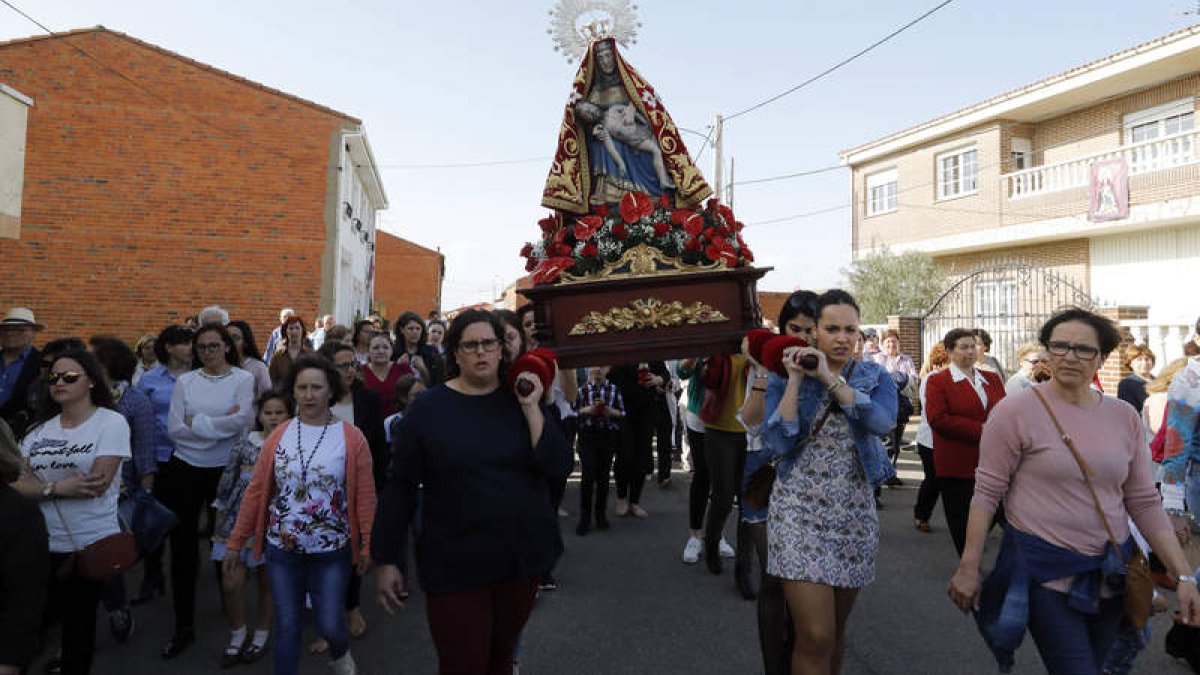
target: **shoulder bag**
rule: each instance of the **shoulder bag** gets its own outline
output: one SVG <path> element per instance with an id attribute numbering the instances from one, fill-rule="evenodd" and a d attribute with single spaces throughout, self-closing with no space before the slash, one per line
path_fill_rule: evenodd
<path id="1" fill-rule="evenodd" d="M 767 508 L 777 475 L 776 460 L 771 460 L 755 470 L 747 479 L 742 498 L 751 509 L 759 510 Z M 807 436 L 797 441 L 796 448 L 800 447 L 819 432 L 831 414 L 838 405 L 836 398 L 830 393 L 830 402 Z M 852 361 L 847 376 L 853 373 L 857 361 Z"/>
<path id="2" fill-rule="evenodd" d="M 124 532 L 103 537 L 80 550 L 59 507 L 58 500 L 54 499 L 54 507 L 74 550 L 60 565 L 55 574 L 59 580 L 65 580 L 77 571 L 80 576 L 91 581 L 103 581 L 133 566 L 138 558 L 134 535 Z"/>
<path id="3" fill-rule="evenodd" d="M 1124 560 L 1126 581 L 1126 589 L 1123 606 L 1125 615 L 1136 630 L 1140 630 L 1150 618 L 1154 584 L 1147 559 L 1139 547 L 1135 545 L 1132 554 Z M 1072 454 L 1080 468 L 1085 482 L 1093 499 L 1094 505 L 1116 554 L 1121 557 L 1121 548 L 1110 527 L 1090 479 L 1091 471 L 1078 451 L 1071 438 L 1062 427 L 1048 402 L 1037 388 L 1032 388 L 1054 424 L 1061 438 Z"/>

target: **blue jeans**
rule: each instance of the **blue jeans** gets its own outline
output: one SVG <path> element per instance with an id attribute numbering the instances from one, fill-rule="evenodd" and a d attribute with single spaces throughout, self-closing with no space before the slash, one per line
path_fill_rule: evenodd
<path id="1" fill-rule="evenodd" d="M 1067 603 L 1067 594 L 1036 585 L 1029 591 L 1029 629 L 1045 667 L 1050 675 L 1098 675 L 1116 636 L 1118 626 L 1123 616 L 1122 597 L 1101 599 L 1098 614 L 1088 614 L 1070 608 Z"/>
<path id="2" fill-rule="evenodd" d="M 1120 622 L 1118 632 L 1103 664 L 1103 672 L 1109 675 L 1128 675 L 1136 658 L 1147 646 L 1151 637 L 1151 623 L 1147 622 L 1141 630 L 1137 630 L 1123 617 Z"/>
<path id="3" fill-rule="evenodd" d="M 301 649 L 304 605 L 306 593 L 311 597 L 314 617 L 318 631 L 329 643 L 331 658 L 338 659 L 349 650 L 349 636 L 344 611 L 344 603 L 351 567 L 351 553 L 348 547 L 332 552 L 309 554 L 289 552 L 267 543 L 265 558 L 275 602 L 274 622 L 275 626 L 274 671 L 275 675 L 294 675 L 298 673 Z"/>

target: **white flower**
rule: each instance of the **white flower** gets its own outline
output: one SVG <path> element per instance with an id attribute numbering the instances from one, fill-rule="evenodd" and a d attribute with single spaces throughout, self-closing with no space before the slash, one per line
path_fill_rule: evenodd
<path id="1" fill-rule="evenodd" d="M 648 90 L 644 90 L 641 94 L 641 98 L 644 104 L 647 109 L 653 109 L 659 106 L 659 100 L 655 94 Z"/>

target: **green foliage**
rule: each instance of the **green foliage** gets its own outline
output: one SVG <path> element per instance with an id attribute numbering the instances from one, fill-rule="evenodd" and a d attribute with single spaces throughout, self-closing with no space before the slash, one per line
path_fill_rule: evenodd
<path id="1" fill-rule="evenodd" d="M 914 251 L 896 254 L 884 248 L 856 261 L 842 271 L 847 285 L 859 303 L 862 323 L 885 323 L 887 315 L 920 315 L 942 294 L 945 276 L 928 254 Z"/>

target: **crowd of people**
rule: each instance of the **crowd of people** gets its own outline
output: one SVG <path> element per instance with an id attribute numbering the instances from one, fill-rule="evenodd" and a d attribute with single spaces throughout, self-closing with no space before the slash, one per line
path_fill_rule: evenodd
<path id="1" fill-rule="evenodd" d="M 609 517 L 650 518 L 642 501 L 647 479 L 668 490 L 677 461 L 690 471 L 688 530 L 681 559 L 719 576 L 732 558 L 734 589 L 756 605 L 763 668 L 766 673 L 840 673 L 848 623 L 859 593 L 875 580 L 882 487 L 902 485 L 895 471 L 910 418 L 919 414 L 915 443 L 924 473 L 913 514 L 915 529 L 928 534 L 938 499 L 960 567 L 948 585 L 951 602 L 973 615 L 1002 670 L 1027 631 L 1049 673 L 1127 673 L 1150 636 L 1141 614 L 1166 606 L 1158 593 L 1135 609 L 1135 558 L 1146 556 L 1159 584 L 1177 593 L 1179 611 L 1166 648 L 1200 672 L 1200 597 L 1184 551 L 1200 498 L 1200 361 L 1184 358 L 1155 372 L 1153 352 L 1124 344 L 1112 321 L 1074 308 L 1050 318 L 1007 376 L 984 329 L 954 328 L 917 363 L 901 350 L 901 334 L 860 330 L 859 306 L 849 292 L 793 292 L 772 322 L 779 338 L 747 338 L 740 353 L 559 369 L 539 346 L 534 310 L 464 311 L 449 322 L 405 311 L 392 323 L 373 315 L 343 327 L 324 315 L 310 328 L 293 309 L 283 309 L 261 352 L 250 324 L 215 306 L 130 344 L 113 336 L 62 337 L 34 346 L 42 326 L 28 308 L 13 308 L 0 326 L 0 675 L 20 672 L 39 655 L 49 624 L 61 624 L 61 640 L 47 672 L 89 673 L 101 604 L 117 642 L 135 631 L 134 607 L 169 592 L 175 628 L 159 655 L 169 661 L 189 651 L 196 638 L 196 598 L 202 558 L 212 563 L 230 638 L 216 660 L 223 669 L 271 656 L 276 674 L 298 673 L 302 653 L 325 654 L 334 673 L 358 673 L 350 643 L 365 633 L 362 579 L 374 574 L 374 598 L 390 613 L 406 606 L 413 560 L 441 673 L 513 673 L 538 592 L 555 589 L 567 476 L 581 472 L 575 535 L 610 528 Z M 1104 396 L 1096 374 L 1117 349 L 1129 374 L 1114 397 Z M 993 526 L 1003 530 L 996 566 L 983 576 L 983 547 Z M 140 561 L 140 586 L 127 594 L 132 557 Z M 318 638 L 303 645 L 303 625 L 310 613 Z M 732 546 L 724 536 L 732 516 L 736 536 Z"/>

